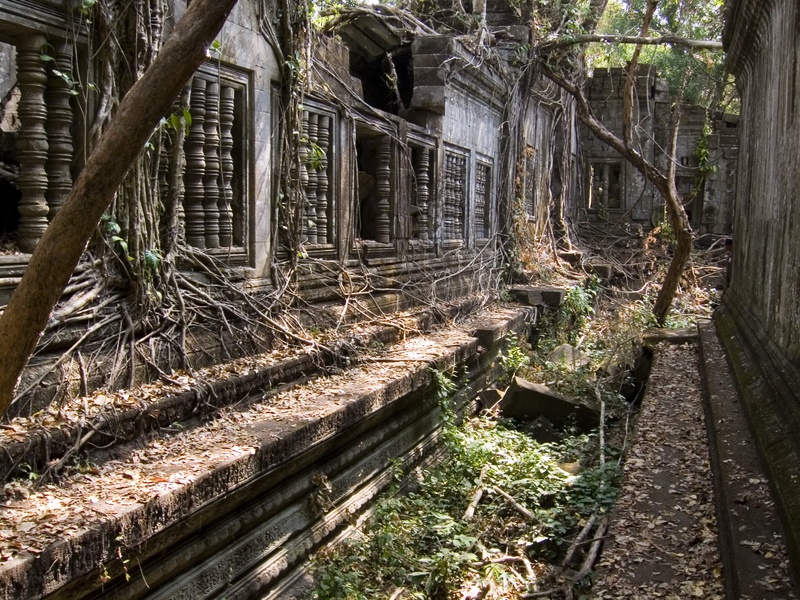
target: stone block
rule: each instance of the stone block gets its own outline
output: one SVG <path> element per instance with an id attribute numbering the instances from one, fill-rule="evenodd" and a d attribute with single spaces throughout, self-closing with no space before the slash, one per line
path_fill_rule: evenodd
<path id="1" fill-rule="evenodd" d="M 531 421 L 543 416 L 556 427 L 561 427 L 567 424 L 574 418 L 578 427 L 583 430 L 589 430 L 595 428 L 599 423 L 599 412 L 596 407 L 588 403 L 566 397 L 551 389 L 547 385 L 533 383 L 519 377 L 515 377 L 513 382 L 506 391 L 500 405 L 503 416 L 524 421 Z"/>
<path id="2" fill-rule="evenodd" d="M 569 371 L 575 371 L 583 367 L 588 366 L 591 361 L 589 357 L 576 348 L 568 344 L 562 344 L 554 349 L 548 356 L 548 361 L 558 364 L 563 364 Z"/>
<path id="3" fill-rule="evenodd" d="M 490 410 L 496 406 L 501 400 L 503 396 L 502 392 L 496 389 L 483 389 L 478 394 L 478 401 L 482 410 Z"/>
<path id="4" fill-rule="evenodd" d="M 567 291 L 562 288 L 526 286 L 516 286 L 509 289 L 509 294 L 514 301 L 531 306 L 545 306 L 553 308 L 559 307 L 563 302 Z"/>
<path id="5" fill-rule="evenodd" d="M 445 90 L 442 86 L 422 86 L 415 87 L 412 100 L 412 104 L 414 108 L 426 109 L 439 114 L 444 114 L 446 101 Z"/>
<path id="6" fill-rule="evenodd" d="M 420 86 L 424 87 L 431 86 L 444 86 L 446 82 L 446 73 L 444 69 L 437 67 L 419 67 L 415 66 L 414 71 L 414 80 L 415 86 Z"/>
<path id="7" fill-rule="evenodd" d="M 540 443 L 552 443 L 561 441 L 562 435 L 555 429 L 550 421 L 541 415 L 525 427 L 525 431 L 531 435 L 534 439 Z"/>
<path id="8" fill-rule="evenodd" d="M 421 36 L 416 38 L 412 44 L 412 52 L 414 56 L 425 54 L 445 54 L 452 55 L 453 37 L 445 35 L 437 36 Z"/>
<path id="9" fill-rule="evenodd" d="M 653 346 L 662 341 L 675 344 L 690 343 L 695 342 L 699 336 L 696 327 L 690 327 L 681 329 L 669 328 L 651 328 L 645 331 L 643 335 L 643 343 L 647 346 Z"/>

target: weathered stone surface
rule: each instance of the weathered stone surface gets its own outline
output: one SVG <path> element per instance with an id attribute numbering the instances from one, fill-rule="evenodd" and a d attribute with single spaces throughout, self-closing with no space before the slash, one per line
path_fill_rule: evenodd
<path id="1" fill-rule="evenodd" d="M 490 348 L 497 343 L 505 340 L 509 334 L 522 331 L 525 326 L 525 311 L 518 311 L 512 319 L 499 321 L 495 320 L 487 320 L 480 322 L 473 332 L 473 336 L 478 339 L 482 347 L 486 348 Z"/>
<path id="2" fill-rule="evenodd" d="M 596 427 L 599 422 L 599 412 L 595 407 L 577 400 L 568 398 L 542 384 L 533 383 L 516 376 L 512 383 L 507 390 L 501 402 L 501 410 L 503 415 L 507 417 L 525 421 L 534 420 L 540 417 L 544 417 L 557 427 L 563 426 L 574 418 L 579 428 L 586 430 Z"/>
<path id="3" fill-rule="evenodd" d="M 660 342 L 667 342 L 677 344 L 697 341 L 698 335 L 697 330 L 694 326 L 687 328 L 652 328 L 647 330 L 643 335 L 643 341 L 645 345 L 652 346 Z"/>
<path id="4" fill-rule="evenodd" d="M 525 431 L 531 435 L 535 440 L 541 443 L 551 443 L 560 441 L 562 437 L 549 420 L 542 416 L 539 416 L 525 428 Z"/>
<path id="5" fill-rule="evenodd" d="M 548 356 L 548 361 L 565 366 L 568 370 L 575 371 L 586 366 L 591 362 L 590 358 L 578 349 L 568 344 L 562 344 L 555 348 Z"/>
<path id="6" fill-rule="evenodd" d="M 553 308 L 557 308 L 563 303 L 566 293 L 563 288 L 549 287 L 518 286 L 509 289 L 509 294 L 515 301 L 532 306 L 545 306 Z"/>

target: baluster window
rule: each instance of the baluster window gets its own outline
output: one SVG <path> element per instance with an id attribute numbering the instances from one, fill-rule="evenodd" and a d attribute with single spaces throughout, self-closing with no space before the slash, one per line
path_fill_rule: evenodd
<path id="1" fill-rule="evenodd" d="M 10 235 L 16 230 L 17 244 L 20 250 L 27 253 L 32 252 L 51 220 L 62 206 L 72 187 L 71 169 L 73 157 L 72 123 L 74 119 L 71 86 L 60 74 L 72 72 L 73 52 L 70 43 L 48 40 L 43 34 L 31 33 L 19 36 L 16 47 L 3 44 L 3 51 L 16 54 L 16 87 L 6 91 L 11 99 L 8 106 L 0 106 L 0 112 L 3 116 L 3 147 L 16 150 L 8 151 L 0 150 L 0 189 L 2 193 L 2 234 Z M 42 60 L 43 47 L 47 49 L 49 61 Z"/>
<path id="2" fill-rule="evenodd" d="M 413 180 L 414 200 L 411 208 L 412 226 L 412 237 L 424 241 L 433 239 L 433 220 L 431 216 L 435 196 L 433 192 L 434 188 L 433 170 L 435 155 L 434 149 L 429 146 L 410 146 L 413 172 Z"/>
<path id="3" fill-rule="evenodd" d="M 536 213 L 536 151 L 534 147 L 528 145 L 525 150 L 524 179 L 524 195 L 526 214 L 530 217 L 535 217 Z"/>
<path id="4" fill-rule="evenodd" d="M 393 157 L 393 139 L 387 134 L 361 125 L 357 131 L 356 147 L 357 151 L 359 208 L 360 212 L 359 237 L 364 240 L 369 240 L 388 245 L 393 239 L 394 233 L 392 222 L 394 214 Z"/>
<path id="5" fill-rule="evenodd" d="M 445 153 L 444 178 L 443 219 L 443 239 L 447 241 L 463 241 L 467 201 L 467 154 L 453 149 L 448 149 Z"/>
<path id="6" fill-rule="evenodd" d="M 248 178 L 249 150 L 247 140 L 247 75 L 231 68 L 204 64 L 192 78 L 189 105 L 192 121 L 184 143 L 185 161 L 183 210 L 187 243 L 195 247 L 237 255 L 243 255 L 247 246 Z"/>
<path id="7" fill-rule="evenodd" d="M 333 169 L 334 137 L 335 114 L 310 102 L 306 102 L 302 118 L 301 169 L 300 177 L 305 199 L 303 225 L 303 237 L 311 245 L 330 245 L 334 243 L 334 203 L 332 199 L 333 183 L 335 182 Z"/>
<path id="8" fill-rule="evenodd" d="M 475 236 L 477 240 L 483 240 L 488 239 L 491 235 L 492 185 L 492 168 L 490 164 L 479 160 L 476 167 L 475 200 Z"/>

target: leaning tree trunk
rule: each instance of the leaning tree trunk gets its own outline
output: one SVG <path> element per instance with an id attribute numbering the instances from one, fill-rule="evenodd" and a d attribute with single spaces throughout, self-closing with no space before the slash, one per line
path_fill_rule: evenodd
<path id="1" fill-rule="evenodd" d="M 667 214 L 676 239 L 673 257 L 653 309 L 658 325 L 663 327 L 680 284 L 681 278 L 690 257 L 693 240 L 693 233 L 686 213 L 675 185 L 676 152 L 678 131 L 680 122 L 680 101 L 682 94 L 674 106 L 672 132 L 668 152 L 668 170 L 665 189 L 658 188 L 665 199 Z"/>
<path id="2" fill-rule="evenodd" d="M 5 414 L 12 400 L 15 386 L 46 325 L 49 315 L 62 293 L 103 213 L 107 210 L 126 173 L 137 158 L 162 117 L 166 114 L 189 78 L 205 58 L 207 49 L 220 30 L 237 0 L 194 0 L 153 63 L 124 97 L 118 110 L 80 174 L 67 200 L 48 227 L 34 250 L 25 273 L 0 319 L 0 345 L 3 353 L 0 362 L 0 415 Z"/>

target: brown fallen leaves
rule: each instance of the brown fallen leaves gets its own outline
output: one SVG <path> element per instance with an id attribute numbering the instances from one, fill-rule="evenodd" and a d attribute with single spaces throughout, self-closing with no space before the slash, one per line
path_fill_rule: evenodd
<path id="1" fill-rule="evenodd" d="M 635 439 L 624 467 L 625 478 L 610 530 L 613 541 L 606 549 L 597 566 L 593 597 L 598 599 L 619 598 L 722 599 L 724 594 L 721 563 L 717 542 L 717 530 L 708 445 L 704 421 L 696 348 L 688 346 L 661 346 L 658 352 L 636 427 Z"/>

